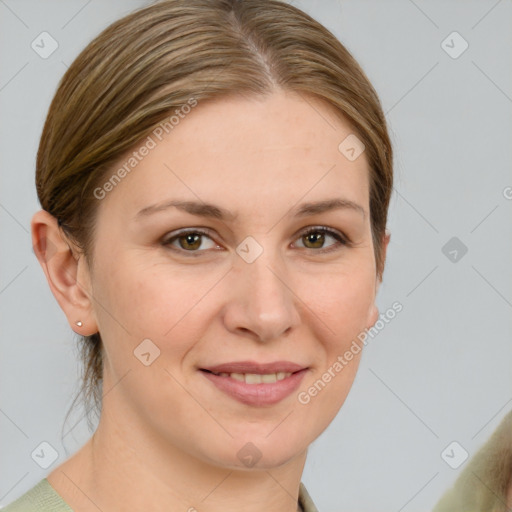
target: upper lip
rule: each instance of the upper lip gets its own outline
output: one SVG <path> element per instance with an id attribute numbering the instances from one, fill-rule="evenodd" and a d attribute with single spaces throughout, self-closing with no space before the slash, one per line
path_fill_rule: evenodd
<path id="1" fill-rule="evenodd" d="M 259 363 L 251 361 L 237 361 L 206 367 L 201 369 L 210 371 L 216 373 L 240 373 L 263 374 L 269 374 L 281 372 L 288 373 L 293 373 L 307 368 L 299 364 L 287 361 L 278 361 L 267 363 Z"/>

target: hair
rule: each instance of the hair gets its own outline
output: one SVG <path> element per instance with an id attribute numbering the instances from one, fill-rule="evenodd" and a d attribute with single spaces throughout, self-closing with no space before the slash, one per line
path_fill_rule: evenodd
<path id="1" fill-rule="evenodd" d="M 277 90 L 289 91 L 324 102 L 343 122 L 347 122 L 364 144 L 369 168 L 369 199 L 371 227 L 378 278 L 382 279 L 384 264 L 382 240 L 386 229 L 387 215 L 393 183 L 393 153 L 384 115 L 377 95 L 369 80 L 353 56 L 330 31 L 301 10 L 278 0 L 164 0 L 133 12 L 107 27 L 80 53 L 63 76 L 50 106 L 37 153 L 36 186 L 41 207 L 55 217 L 64 233 L 85 257 L 88 265 L 92 268 L 95 219 L 99 202 L 94 192 L 112 173 L 112 165 L 149 134 L 173 112 L 193 99 L 199 102 L 235 94 L 265 96 Z M 82 338 L 82 359 L 84 371 L 81 391 L 88 405 L 92 400 L 96 412 L 100 413 L 103 359 L 100 332 Z"/>

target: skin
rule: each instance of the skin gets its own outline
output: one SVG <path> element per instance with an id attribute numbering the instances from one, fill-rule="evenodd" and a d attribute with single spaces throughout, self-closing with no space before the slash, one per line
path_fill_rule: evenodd
<path id="1" fill-rule="evenodd" d="M 45 211 L 36 212 L 32 220 L 33 243 L 52 291 L 74 331 L 86 335 L 101 331 L 105 353 L 103 410 L 97 431 L 79 451 L 49 474 L 48 481 L 75 510 L 190 510 L 296 511 L 299 486 L 309 445 L 327 428 L 341 407 L 355 378 L 361 352 L 307 404 L 298 403 L 297 394 L 311 386 L 347 349 L 360 332 L 376 323 L 379 314 L 375 302 L 378 286 L 369 217 L 368 165 L 365 154 L 351 162 L 337 149 L 340 142 L 353 131 L 324 104 L 279 90 L 265 98 L 250 99 L 237 96 L 201 103 L 99 203 L 92 270 L 61 236 L 54 218 Z M 244 405 L 218 390 L 198 368 L 240 360 L 263 362 L 287 360 L 309 367 L 299 389 L 274 406 Z M 170 199 L 204 201 L 238 213 L 236 220 L 205 218 L 171 208 L 137 221 L 134 217 L 141 208 Z M 345 197 L 365 210 L 339 209 L 299 218 L 291 211 L 302 203 Z M 181 228 L 209 228 L 212 238 L 204 237 L 196 258 L 174 238 L 171 246 L 162 243 Z M 301 234 L 307 226 L 327 226 L 348 236 L 353 246 L 342 246 L 328 234 L 322 242 L 312 242 Z M 250 265 L 236 253 L 236 247 L 249 235 L 263 247 L 263 253 Z M 145 367 L 132 351 L 147 337 L 160 349 L 160 356 Z M 249 441 L 262 453 L 257 465 L 246 467 L 236 454 Z M 57 248 L 47 259 L 44 247 L 47 236 Z M 383 238 L 384 252 L 390 237 Z"/>

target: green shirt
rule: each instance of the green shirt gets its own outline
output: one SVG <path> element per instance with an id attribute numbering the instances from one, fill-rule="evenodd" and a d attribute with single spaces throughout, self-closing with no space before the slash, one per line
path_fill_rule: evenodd
<path id="1" fill-rule="evenodd" d="M 45 477 L 37 484 L 16 500 L 0 510 L 3 512 L 73 512 L 71 508 L 56 491 L 51 485 Z M 300 512 L 318 512 L 302 481 L 300 485 L 297 511 Z"/>

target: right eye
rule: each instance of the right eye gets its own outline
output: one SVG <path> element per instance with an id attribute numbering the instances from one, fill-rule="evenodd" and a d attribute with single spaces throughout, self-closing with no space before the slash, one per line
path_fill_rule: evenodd
<path id="1" fill-rule="evenodd" d="M 173 234 L 162 241 L 162 245 L 183 253 L 200 253 L 204 251 L 219 246 L 211 239 L 210 232 L 200 229 L 187 229 Z M 201 248 L 204 244 L 206 238 L 211 242 L 210 247 L 206 247 Z M 197 257 L 200 254 L 189 254 Z"/>

